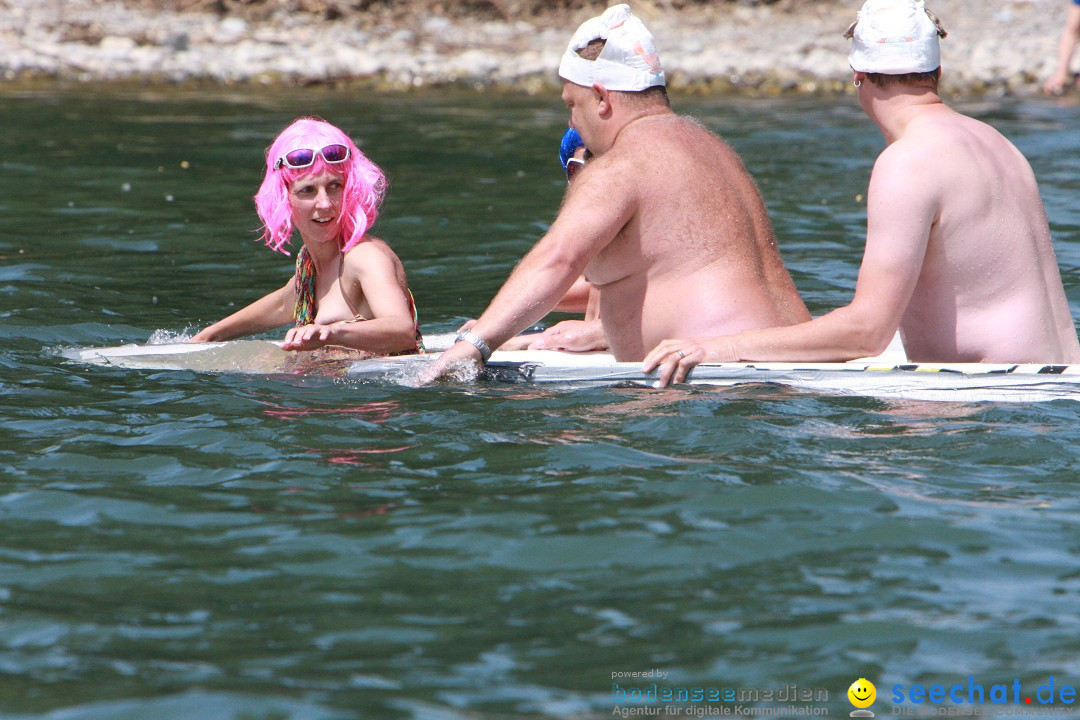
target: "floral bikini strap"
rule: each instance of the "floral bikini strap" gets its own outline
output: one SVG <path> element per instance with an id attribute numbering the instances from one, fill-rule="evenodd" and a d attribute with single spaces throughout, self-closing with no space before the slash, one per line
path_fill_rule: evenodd
<path id="1" fill-rule="evenodd" d="M 297 327 L 308 325 L 313 323 L 317 312 L 315 290 L 315 265 L 305 245 L 299 251 L 296 259 L 294 319 Z"/>

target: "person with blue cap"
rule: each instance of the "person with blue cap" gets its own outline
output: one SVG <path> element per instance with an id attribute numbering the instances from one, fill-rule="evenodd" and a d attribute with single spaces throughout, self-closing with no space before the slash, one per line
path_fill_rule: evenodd
<path id="1" fill-rule="evenodd" d="M 1070 364 L 1080 362 L 1080 347 L 1060 276 L 1047 218 L 1031 166 L 1018 149 L 990 125 L 956 112 L 944 104 L 938 92 L 941 68 L 939 39 L 947 33 L 920 0 L 867 0 L 846 35 L 852 42 L 849 60 L 860 106 L 881 131 L 887 145 L 874 164 L 867 196 L 867 235 L 853 300 L 846 306 L 802 324 L 695 339 L 668 339 L 652 350 L 642 365 L 647 372 L 660 367 L 660 384 L 683 381 L 693 366 L 702 362 L 774 361 L 833 362 L 877 355 L 885 350 L 899 328 L 908 359 L 917 362 L 958 362 Z"/>
<path id="2" fill-rule="evenodd" d="M 583 313 L 583 319 L 563 320 L 545 329 L 529 330 L 510 339 L 500 346 L 498 350 L 564 350 L 578 352 L 606 350 L 607 346 L 602 327 L 598 320 L 599 308 L 599 293 L 582 275 L 552 310 L 563 313 Z M 578 171 L 584 167 L 587 151 L 579 133 L 574 128 L 567 128 L 560 141 L 559 159 L 569 185 Z M 461 327 L 460 331 L 468 330 L 475 324 L 475 320 L 470 320 Z"/>
<path id="3" fill-rule="evenodd" d="M 599 292 L 583 276 L 578 279 L 556 307 L 555 311 L 584 313 L 582 319 L 563 320 L 539 333 L 517 337 L 502 346 L 502 349 L 556 350 L 579 352 L 607 350 L 608 346 L 599 317 Z M 569 185 L 580 170 L 584 168 L 588 152 L 580 135 L 574 128 L 568 128 L 561 139 L 559 156 Z"/>

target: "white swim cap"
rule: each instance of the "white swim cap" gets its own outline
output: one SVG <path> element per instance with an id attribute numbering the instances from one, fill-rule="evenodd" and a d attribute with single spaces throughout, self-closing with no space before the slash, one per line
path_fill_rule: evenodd
<path id="1" fill-rule="evenodd" d="M 609 8 L 600 16 L 584 22 L 574 34 L 560 63 L 559 76 L 571 82 L 588 88 L 597 83 L 612 91 L 639 91 L 666 84 L 665 74 L 651 34 L 640 20 L 632 14 L 628 5 L 621 4 Z M 596 61 L 586 60 L 576 53 L 595 39 L 606 39 L 606 44 Z"/>
<path id="2" fill-rule="evenodd" d="M 857 72 L 879 73 L 894 75 L 934 71 L 941 65 L 939 39 L 944 34 L 925 9 L 923 0 L 867 0 L 859 13 L 853 28 L 853 42 L 848 64 Z"/>

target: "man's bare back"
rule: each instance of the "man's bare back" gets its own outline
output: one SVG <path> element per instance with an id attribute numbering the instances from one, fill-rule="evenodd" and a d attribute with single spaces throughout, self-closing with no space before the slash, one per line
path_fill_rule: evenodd
<path id="1" fill-rule="evenodd" d="M 876 162 L 867 196 L 867 239 L 854 295 L 850 304 L 805 323 L 716 337 L 675 337 L 663 341 L 646 355 L 643 370 L 660 369 L 659 383 L 682 382 L 697 363 L 741 361 L 843 361 L 882 353 L 899 328 L 909 359 L 929 362 L 1080 363 L 1080 349 L 1052 246 L 1047 219 L 1030 166 L 1016 148 L 990 126 L 949 109 L 939 97 L 941 23 L 918 0 L 867 0 L 847 34 L 853 40 L 849 60 L 861 107 L 880 129 L 888 145 Z"/>
<path id="2" fill-rule="evenodd" d="M 1080 348 L 1061 281 L 1045 214 L 1031 167 L 1021 153 L 994 128 L 938 104 L 920 109 L 900 137 L 878 159 L 871 182 L 871 195 L 880 179 L 885 187 L 891 184 L 888 174 L 916 171 L 931 195 L 927 202 L 936 210 L 918 280 L 901 322 L 901 331 L 910 360 L 1038 362 L 1080 362 Z"/>
<path id="3" fill-rule="evenodd" d="M 596 207 L 583 199 L 602 194 L 604 202 L 634 207 L 627 221 L 586 266 L 586 277 L 601 290 L 600 314 L 611 350 L 621 360 L 640 359 L 657 341 L 674 333 L 731 332 L 805 321 L 810 317 L 780 257 L 766 210 L 756 187 L 735 153 L 721 140 L 691 120 L 667 113 L 645 117 L 626 126 L 610 150 L 592 161 L 575 182 L 562 213 L 572 222 Z"/>

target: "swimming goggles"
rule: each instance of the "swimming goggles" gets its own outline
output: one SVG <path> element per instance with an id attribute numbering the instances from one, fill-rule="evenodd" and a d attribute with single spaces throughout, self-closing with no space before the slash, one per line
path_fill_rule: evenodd
<path id="1" fill-rule="evenodd" d="M 334 143 L 326 146 L 319 150 L 304 148 L 296 149 L 286 154 L 275 162 L 274 169 L 279 169 L 283 166 L 293 169 L 301 169 L 314 165 L 316 155 L 320 155 L 327 164 L 339 164 L 349 159 L 351 153 L 347 145 Z"/>

